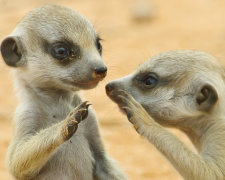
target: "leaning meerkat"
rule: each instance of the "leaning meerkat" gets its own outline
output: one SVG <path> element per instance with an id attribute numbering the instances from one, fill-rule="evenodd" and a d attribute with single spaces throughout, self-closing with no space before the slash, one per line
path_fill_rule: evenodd
<path id="1" fill-rule="evenodd" d="M 225 104 L 225 70 L 215 58 L 205 53 L 196 51 L 186 50 L 180 50 L 166 52 L 155 56 L 141 66 L 134 72 L 127 76 L 111 82 L 107 84 L 106 91 L 109 97 L 118 104 L 122 111 L 127 114 L 128 119 L 134 126 L 137 132 L 148 139 L 172 164 L 185 180 L 225 180 Z M 168 127 L 175 127 L 186 133 L 191 140 L 198 151 L 198 154 L 193 152 L 174 135 L 165 129 L 163 126 Z"/>
<path id="2" fill-rule="evenodd" d="M 10 172 L 16 179 L 67 180 L 126 180 L 125 175 L 107 155 L 104 149 L 99 132 L 96 118 L 92 109 L 88 109 L 89 103 L 83 101 L 78 92 L 80 90 L 94 88 L 106 75 L 107 68 L 101 57 L 102 47 L 100 43 L 100 38 L 90 22 L 84 17 L 72 9 L 56 5 L 45 5 L 30 12 L 22 19 L 12 33 L 3 40 L 1 46 L 1 52 L 5 63 L 13 68 L 16 88 L 18 92 L 19 104 L 15 112 L 14 125 L 15 123 L 14 135 L 9 148 L 7 157 L 7 161 Z"/>

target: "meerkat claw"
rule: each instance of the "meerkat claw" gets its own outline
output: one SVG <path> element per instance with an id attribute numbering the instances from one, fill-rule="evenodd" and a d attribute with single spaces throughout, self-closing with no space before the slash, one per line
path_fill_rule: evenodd
<path id="1" fill-rule="evenodd" d="M 121 94 L 119 95 L 127 96 L 129 94 L 127 92 L 121 89 L 120 88 L 117 92 Z"/>
<path id="2" fill-rule="evenodd" d="M 131 121 L 130 121 L 132 116 L 133 116 L 131 109 L 129 107 L 123 106 L 122 108 L 126 114 L 129 121 L 132 123 Z"/>
<path id="3" fill-rule="evenodd" d="M 82 118 L 81 120 L 83 120 L 87 118 L 88 114 L 88 108 L 91 104 L 87 101 L 84 102 L 80 104 L 82 105 L 79 106 L 79 110 L 78 111 Z"/>
<path id="4" fill-rule="evenodd" d="M 83 101 L 85 102 L 82 102 L 79 106 L 83 108 L 87 107 L 87 106 L 89 102 L 87 101 Z"/>
<path id="5" fill-rule="evenodd" d="M 123 106 L 127 105 L 126 101 L 127 103 L 127 98 L 122 95 L 118 95 L 118 99 L 119 97 L 121 101 L 123 105 Z"/>

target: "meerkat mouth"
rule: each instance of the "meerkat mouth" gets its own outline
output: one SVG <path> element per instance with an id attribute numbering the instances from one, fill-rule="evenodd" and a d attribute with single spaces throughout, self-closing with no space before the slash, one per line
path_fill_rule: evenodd
<path id="1" fill-rule="evenodd" d="M 68 80 L 62 80 L 64 83 L 74 86 L 84 89 L 91 89 L 96 87 L 100 81 L 101 80 L 94 80 L 87 82 L 75 82 Z"/>

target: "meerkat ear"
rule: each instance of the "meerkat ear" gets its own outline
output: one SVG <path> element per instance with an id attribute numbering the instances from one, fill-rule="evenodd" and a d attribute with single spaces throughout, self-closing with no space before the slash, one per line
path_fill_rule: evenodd
<path id="1" fill-rule="evenodd" d="M 17 67 L 22 65 L 24 63 L 20 62 L 22 58 L 24 50 L 24 46 L 23 48 L 20 38 L 19 40 L 19 37 L 13 36 L 9 36 L 4 39 L 3 40 L 1 44 L 1 53 L 4 60 L 6 64 L 13 67 Z"/>
<path id="2" fill-rule="evenodd" d="M 208 84 L 206 85 L 204 85 L 197 93 L 196 101 L 199 106 L 199 109 L 202 110 L 206 111 L 211 109 L 217 101 L 218 99 L 218 95 L 214 87 Z"/>

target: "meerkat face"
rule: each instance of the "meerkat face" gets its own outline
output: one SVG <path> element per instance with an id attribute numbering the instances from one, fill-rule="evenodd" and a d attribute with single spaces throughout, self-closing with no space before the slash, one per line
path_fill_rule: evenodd
<path id="1" fill-rule="evenodd" d="M 84 17 L 72 9 L 56 5 L 46 5 L 32 11 L 25 16 L 10 36 L 6 37 L 2 42 L 1 49 L 2 56 L 7 65 L 15 67 L 16 75 L 29 82 L 30 83 L 40 86 L 51 86 L 59 88 L 74 90 L 94 88 L 106 75 L 107 68 L 101 57 L 102 49 L 100 41 L 101 40 L 90 22 Z"/>
<path id="2" fill-rule="evenodd" d="M 213 57 L 201 52 L 193 51 L 171 51 L 169 52 L 161 53 L 143 64 L 133 73 L 125 77 L 112 81 L 106 85 L 106 92 L 108 96 L 120 106 L 123 104 L 119 96 L 123 91 L 125 91 L 133 96 L 147 111 L 155 120 L 164 125 L 174 125 L 180 121 L 188 119 L 191 117 L 200 116 L 206 112 L 212 110 L 218 100 L 218 93 L 215 87 L 220 83 L 224 83 L 222 79 L 218 74 L 221 68 Z M 218 72 L 214 72 L 216 68 Z"/>

